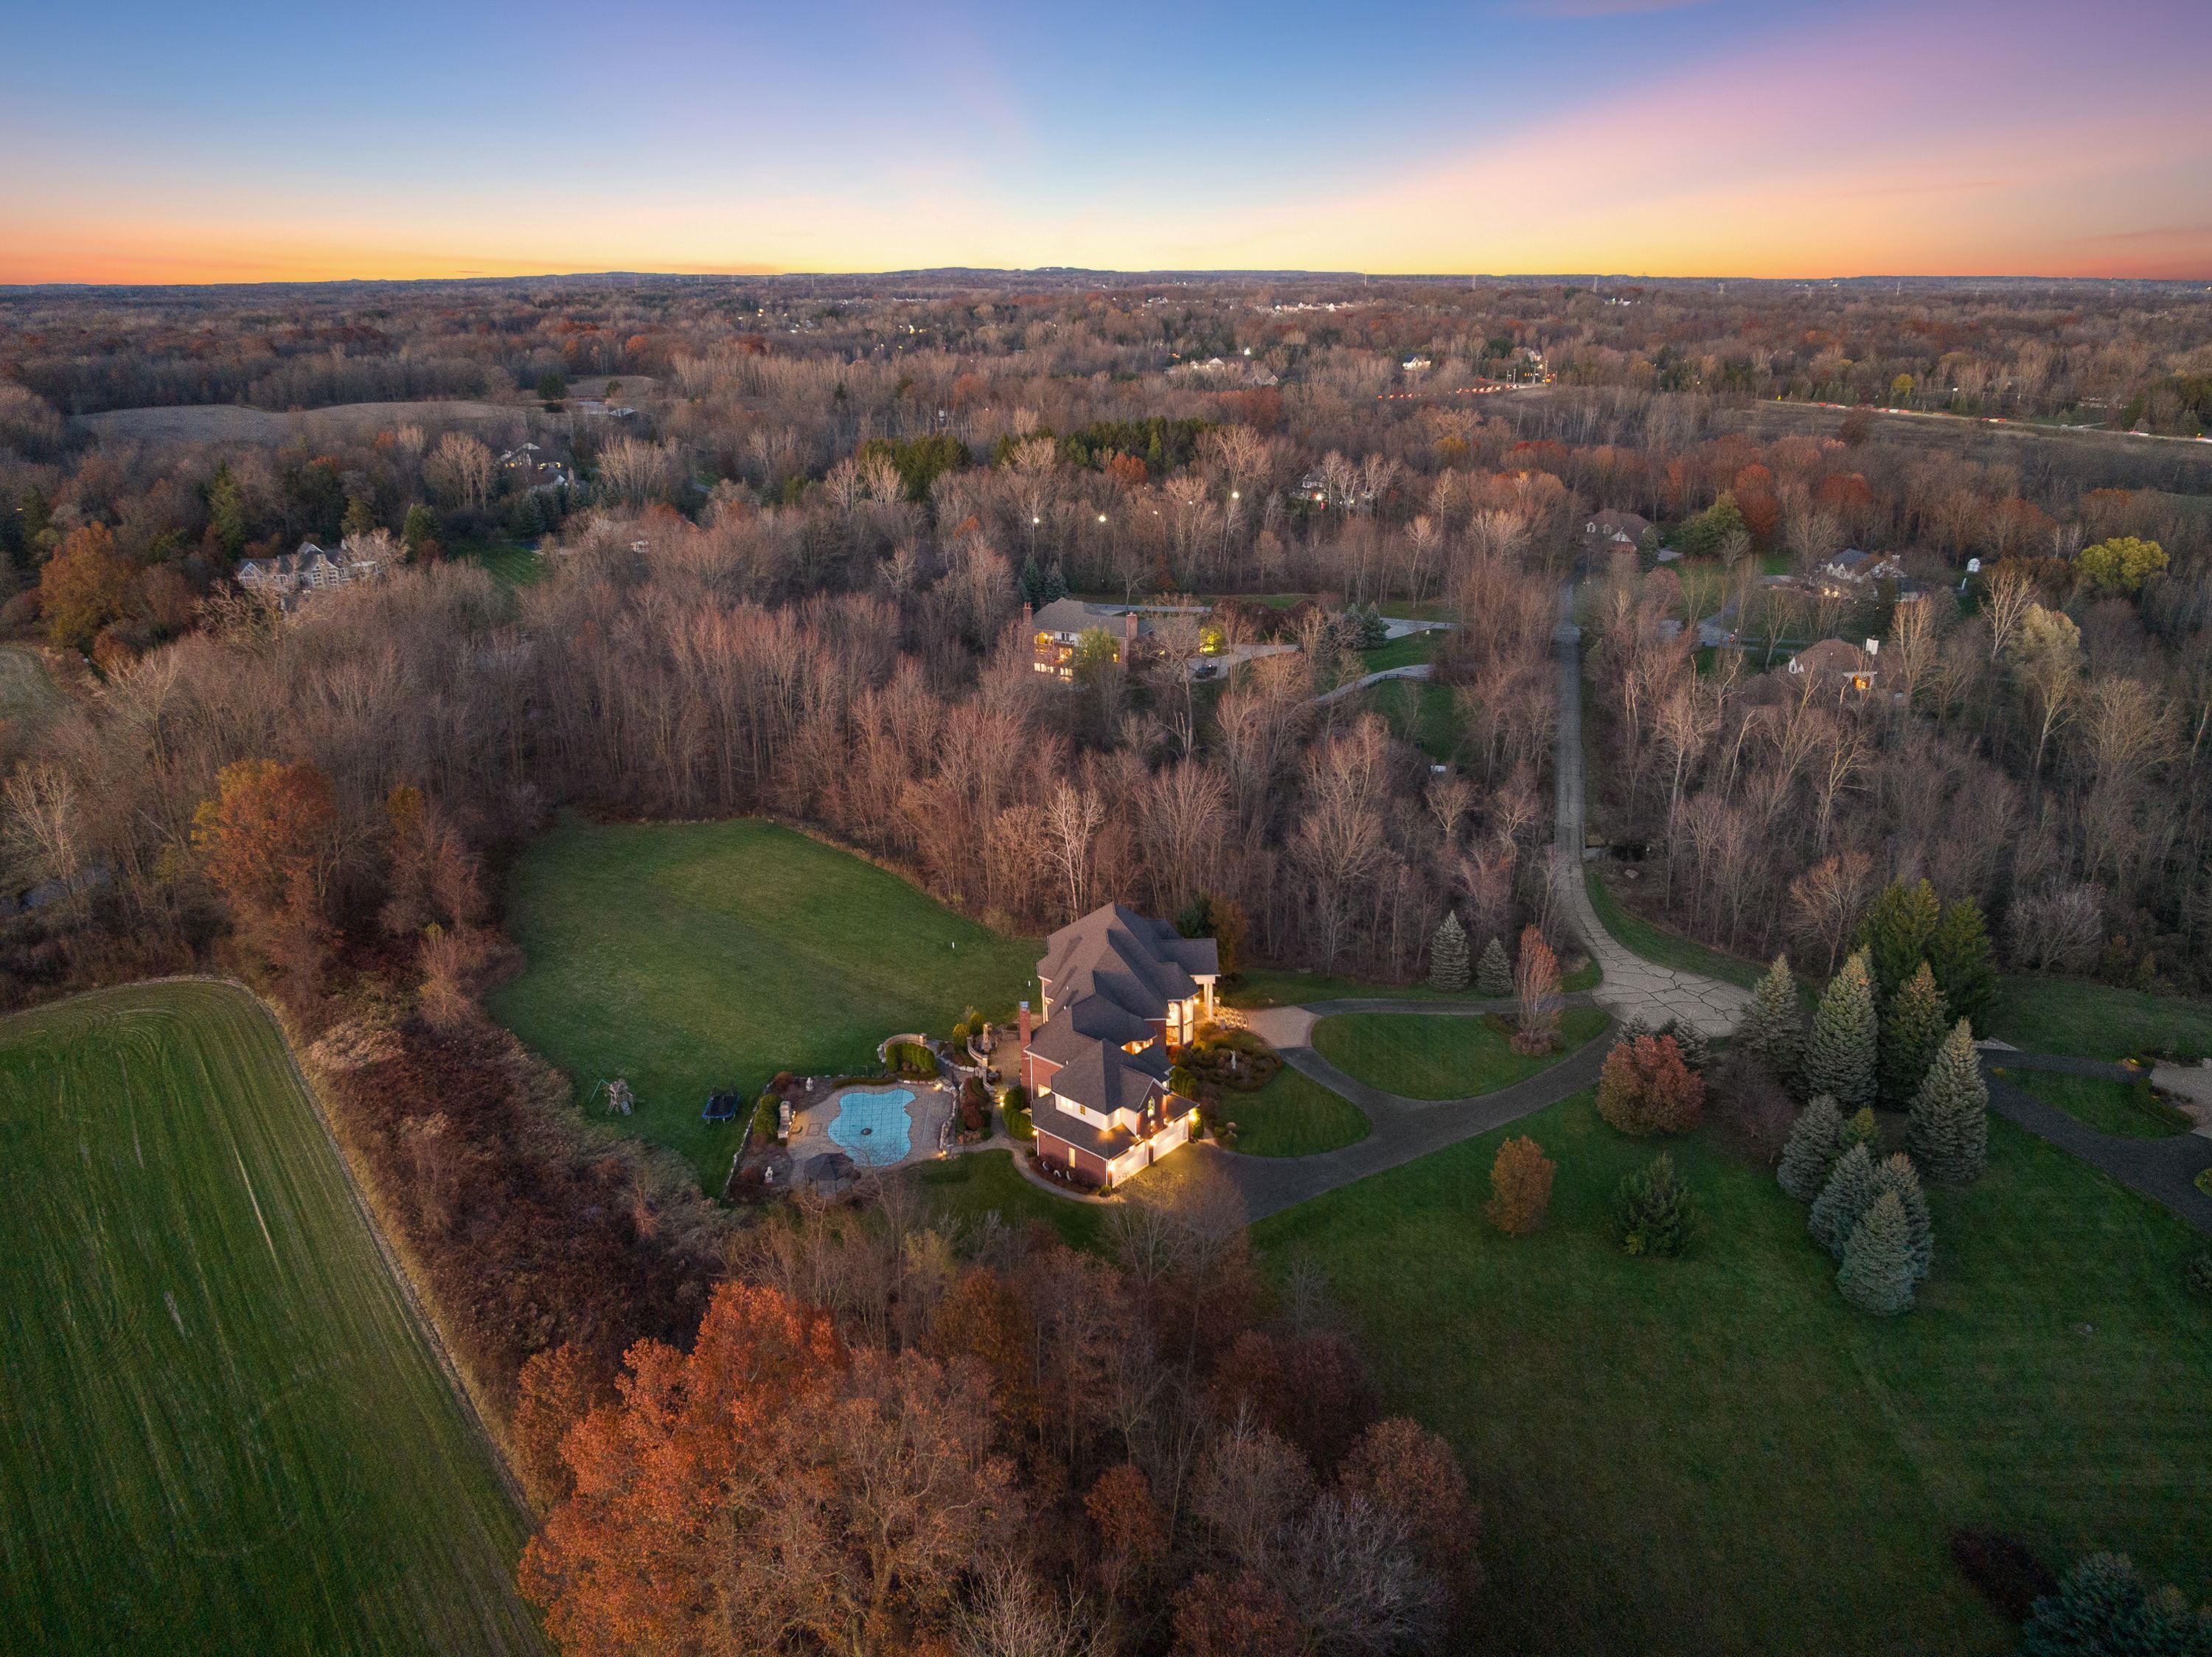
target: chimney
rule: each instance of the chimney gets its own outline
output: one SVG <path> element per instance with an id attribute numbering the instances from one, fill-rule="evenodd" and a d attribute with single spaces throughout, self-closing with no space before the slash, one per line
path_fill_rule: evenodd
<path id="1" fill-rule="evenodd" d="M 1032 1076 L 1030 1053 L 1033 1026 L 1030 1003 L 1025 999 L 1018 1003 L 1018 1026 L 1021 1057 L 1020 1074 L 1022 1086 L 1033 1098 L 1035 1090 Z"/>
<path id="2" fill-rule="evenodd" d="M 1133 659 L 1134 647 L 1138 636 L 1139 621 L 1137 612 L 1133 609 L 1125 613 L 1125 639 L 1123 659 L 1125 664 Z"/>
<path id="3" fill-rule="evenodd" d="M 1025 599 L 1022 609 L 1022 620 L 1024 635 L 1031 632 L 1033 621 L 1033 605 Z"/>

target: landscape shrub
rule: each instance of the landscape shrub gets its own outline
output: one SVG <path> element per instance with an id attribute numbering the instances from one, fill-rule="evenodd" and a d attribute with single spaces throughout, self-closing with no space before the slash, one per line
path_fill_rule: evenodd
<path id="1" fill-rule="evenodd" d="M 2101 1553 L 2087 1556 L 2066 1573 L 2057 1590 L 2035 1602 L 2022 1632 L 2020 1657 L 2204 1657 L 2212 1651 L 2212 1615 L 2191 1606 L 2175 1589 L 2152 1590 L 2126 1556 Z"/>
<path id="2" fill-rule="evenodd" d="M 763 1092 L 757 1100 L 750 1123 L 750 1136 L 751 1148 L 757 1150 L 777 1139 L 781 1120 L 780 1112 L 781 1098 L 772 1087 Z"/>
<path id="3" fill-rule="evenodd" d="M 891 1044 L 887 1052 L 890 1066 L 895 1074 L 906 1079 L 926 1079 L 936 1075 L 938 1066 L 934 1057 L 927 1047 L 918 1043 L 900 1042 Z"/>
<path id="4" fill-rule="evenodd" d="M 969 1075 L 963 1083 L 959 1097 L 959 1118 L 963 1135 L 979 1136 L 986 1131 L 990 1101 L 988 1090 L 980 1078 Z"/>
<path id="5" fill-rule="evenodd" d="M 1027 1090 L 1018 1083 L 1006 1087 L 1001 1096 L 1001 1106 L 1008 1135 L 1018 1142 L 1030 1142 L 1034 1141 L 1034 1130 L 1030 1116 Z"/>
<path id="6" fill-rule="evenodd" d="M 1486 946 L 1476 969 L 1474 985 L 1477 993 L 1486 998 L 1497 999 L 1511 996 L 1514 992 L 1514 979 L 1511 964 L 1501 938 L 1493 935 Z"/>
<path id="7" fill-rule="evenodd" d="M 2027 1618 L 2037 1600 L 2057 1590 L 2057 1579 L 2025 1542 L 2000 1532 L 1967 1526 L 1951 1532 L 1948 1550 L 1956 1569 L 2002 1617 L 2017 1624 Z"/>
<path id="8" fill-rule="evenodd" d="M 1633 1171 L 1623 1178 L 1615 1195 L 1615 1236 L 1623 1252 L 1633 1257 L 1676 1258 L 1686 1252 L 1692 1240 L 1696 1221 L 1696 1207 L 1692 1192 L 1677 1174 L 1670 1156 L 1662 1152 L 1644 1169 Z"/>
<path id="9" fill-rule="evenodd" d="M 1855 1225 L 1880 1193 L 1873 1160 L 1864 1144 L 1852 1145 L 1836 1161 L 1808 1216 L 1808 1228 L 1815 1241 L 1840 1260 Z"/>
<path id="10" fill-rule="evenodd" d="M 1827 1184 L 1831 1170 L 1843 1150 L 1843 1124 L 1832 1097 L 1820 1093 L 1806 1106 L 1791 1129 L 1778 1172 L 1778 1181 L 1791 1197 L 1804 1203 L 1816 1201 Z"/>
<path id="11" fill-rule="evenodd" d="M 1505 1141 L 1499 1148 L 1491 1175 L 1492 1194 L 1485 1211 L 1490 1224 L 1507 1236 L 1524 1236 L 1539 1229 L 1546 1215 L 1557 1167 L 1533 1139 L 1522 1135 Z"/>
<path id="12" fill-rule="evenodd" d="M 1616 1045 L 1602 1065 L 1597 1092 L 1597 1107 L 1601 1117 L 1619 1131 L 1637 1137 L 1691 1131 L 1702 1121 L 1705 1081 L 1686 1065 L 1674 1038 L 1657 1034 Z"/>
<path id="13" fill-rule="evenodd" d="M 1197 1042 L 1181 1054 L 1180 1067 L 1198 1081 L 1237 1092 L 1255 1092 L 1273 1078 L 1283 1067 L 1283 1059 L 1270 1045 L 1252 1031 L 1208 1026 Z"/>
<path id="14" fill-rule="evenodd" d="M 1847 1241 L 1837 1281 L 1844 1300 L 1861 1309 L 1880 1316 L 1895 1315 L 1911 1307 L 1914 1291 L 1914 1277 L 1906 1217 L 1896 1191 L 1883 1191 L 1855 1225 Z"/>

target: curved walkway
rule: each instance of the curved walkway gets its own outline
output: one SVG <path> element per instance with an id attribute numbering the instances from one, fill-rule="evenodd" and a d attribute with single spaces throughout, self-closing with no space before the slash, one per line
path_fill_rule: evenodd
<path id="1" fill-rule="evenodd" d="M 2201 1230 L 2212 1234 L 2212 1198 L 2195 1185 L 2197 1176 L 2212 1165 L 2212 1138 L 2185 1132 L 2162 1138 L 2122 1137 L 2102 1133 L 1998 1075 L 1987 1073 L 1994 1067 L 2049 1071 L 2106 1079 L 2132 1081 L 2140 1074 L 2124 1066 L 2096 1060 L 1996 1048 L 1982 1052 L 1991 1108 L 2011 1121 L 2092 1165 L 2138 1193 L 2157 1202 Z"/>
<path id="2" fill-rule="evenodd" d="M 1350 695 L 1357 691 L 1387 680 L 1403 679 L 1427 679 L 1431 673 L 1431 664 L 1424 662 L 1407 665 L 1370 673 L 1313 698 L 1311 705 L 1319 706 Z"/>
<path id="3" fill-rule="evenodd" d="M 1584 880 L 1585 797 L 1578 626 L 1572 622 L 1572 582 L 1561 587 L 1554 640 L 1558 660 L 1558 712 L 1555 773 L 1555 834 L 1553 874 L 1556 896 L 1568 921 L 1602 969 L 1598 1000 L 1620 1017 L 1638 1016 L 1655 1027 L 1677 1019 L 1711 1037 L 1729 1033 L 1750 1003 L 1750 993 L 1738 985 L 1646 961 L 1611 936 L 1590 903 Z"/>

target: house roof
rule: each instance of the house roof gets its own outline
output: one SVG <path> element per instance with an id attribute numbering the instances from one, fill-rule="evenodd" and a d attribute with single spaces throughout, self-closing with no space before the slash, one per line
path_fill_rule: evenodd
<path id="1" fill-rule="evenodd" d="M 1194 975 L 1218 976 L 1218 947 L 1212 939 L 1183 939 L 1166 923 L 1139 915 L 1121 905 L 1108 905 L 1052 933 L 1046 956 L 1038 963 L 1038 973 L 1061 1007 L 1072 1010 L 1085 996 L 1098 996 L 1137 1020 L 1150 1020 L 1165 1017 L 1169 1004 L 1198 994 Z"/>
<path id="2" fill-rule="evenodd" d="M 1625 533 L 1632 539 L 1636 539 L 1651 527 L 1649 521 L 1635 513 L 1610 509 L 1593 513 L 1586 521 L 1586 532 L 1594 527 L 1595 533 L 1606 535 Z"/>
<path id="3" fill-rule="evenodd" d="M 1126 627 L 1127 610 L 1108 606 L 1090 604 L 1070 597 L 1054 600 L 1034 612 L 1031 625 L 1039 631 L 1078 634 L 1096 628 L 1119 636 Z M 1151 618 L 1140 615 L 1136 618 L 1138 633 L 1145 636 L 1155 631 Z"/>
<path id="4" fill-rule="evenodd" d="M 1140 1112 L 1149 1097 L 1164 1089 L 1168 1069 L 1165 1057 L 1157 1045 L 1132 1055 L 1107 1042 L 1095 1041 L 1087 1044 L 1085 1051 L 1052 1075 L 1048 1084 L 1052 1093 L 1109 1118 L 1120 1112 Z"/>
<path id="5" fill-rule="evenodd" d="M 1874 671 L 1875 661 L 1865 650 L 1842 639 L 1832 638 L 1821 641 L 1796 654 L 1789 667 L 1791 673 L 1820 674 L 1857 674 Z"/>
<path id="6" fill-rule="evenodd" d="M 1155 1033 L 1149 1023 L 1103 996 L 1093 995 L 1082 997 L 1036 1029 L 1030 1050 L 1054 1063 L 1066 1065 L 1097 1042 L 1108 1042 L 1118 1047 L 1124 1043 L 1153 1039 Z"/>

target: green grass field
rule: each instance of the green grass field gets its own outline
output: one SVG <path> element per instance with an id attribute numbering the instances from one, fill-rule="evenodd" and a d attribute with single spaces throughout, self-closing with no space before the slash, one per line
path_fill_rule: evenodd
<path id="1" fill-rule="evenodd" d="M 2175 996 L 2153 995 L 2077 979 L 2007 975 L 1990 1022 L 1990 1034 L 2019 1047 L 2053 1054 L 2117 1060 L 2149 1051 L 2193 1063 L 2212 1055 L 2212 1002 Z"/>
<path id="2" fill-rule="evenodd" d="M 1609 1016 L 1601 1008 L 1569 1008 L 1561 1017 L 1561 1047 L 1552 1054 L 1532 1056 L 1513 1051 L 1509 1039 L 1482 1017 L 1365 1013 L 1324 1017 L 1314 1027 L 1311 1045 L 1325 1057 L 1352 1076 L 1378 1088 L 1420 1100 L 1455 1099 L 1498 1091 L 1540 1072 L 1607 1027 Z"/>
<path id="3" fill-rule="evenodd" d="M 406 1305 L 269 1015 L 240 990 L 179 982 L 103 992 L 0 1021 L 0 1106 L 11 1173 L 0 1220 L 0 1372 L 7 1377 L 6 1429 L 0 1440 L 0 1647 L 27 1652 L 393 1654 L 537 1651 L 540 1642 L 511 1585 L 526 1525 Z"/>
<path id="4" fill-rule="evenodd" d="M 1221 1103 L 1222 1114 L 1238 1129 L 1234 1149 L 1242 1154 L 1266 1156 L 1303 1156 L 1340 1148 L 1366 1137 L 1371 1126 L 1358 1106 L 1286 1065 L 1263 1087 L 1250 1093 L 1224 1092 Z"/>
<path id="5" fill-rule="evenodd" d="M 1765 970 L 1765 966 L 1702 945 L 1640 917 L 1627 910 L 1594 868 L 1585 866 L 1585 884 L 1593 906 L 1603 924 L 1617 941 L 1646 960 L 1665 966 L 1698 973 L 1747 988 L 1754 986 Z"/>
<path id="6" fill-rule="evenodd" d="M 1052 1227 L 1071 1247 L 1091 1247 L 1097 1244 L 1106 1210 L 1103 1207 L 1058 1197 L 1033 1185 L 1012 1165 L 1011 1151 L 983 1150 L 916 1165 L 902 1175 L 921 1189 L 936 1212 L 972 1224 L 994 1210 L 1010 1228 L 1036 1219 Z"/>
<path id="7" fill-rule="evenodd" d="M 2132 1081 L 2014 1068 L 2001 1068 L 2001 1071 L 2013 1084 L 2104 1133 L 2124 1137 L 2157 1138 L 2190 1132 L 2194 1126 L 2194 1118 L 2154 1094 L 2147 1077 Z"/>
<path id="8" fill-rule="evenodd" d="M 482 566 L 501 585 L 511 589 L 534 584 L 544 576 L 545 564 L 533 551 L 503 539 L 495 541 L 461 541 L 449 549 L 451 557 Z"/>
<path id="9" fill-rule="evenodd" d="M 1434 762 L 1449 763 L 1457 756 L 1463 728 L 1452 685 L 1431 679 L 1384 681 L 1364 692 L 1397 737 L 1423 750 Z"/>
<path id="10" fill-rule="evenodd" d="M 759 819 L 680 825 L 594 825 L 571 818 L 532 844 L 511 873 L 505 923 L 526 958 L 526 972 L 489 999 L 494 1016 L 568 1075 L 586 1108 L 599 1080 L 626 1076 L 639 1103 L 627 1118 L 592 1110 L 593 1119 L 674 1149 L 692 1163 L 707 1190 L 719 1193 L 743 1130 L 700 1118 L 707 1093 L 725 1087 L 756 1093 L 777 1070 L 813 1075 L 875 1073 L 877 1045 L 890 1034 L 921 1030 L 946 1033 L 969 1004 L 1001 1020 L 1033 989 L 1036 942 L 1004 938 L 944 907 L 896 875 L 794 832 Z"/>
<path id="11" fill-rule="evenodd" d="M 1656 1149 L 1607 1129 L 1586 1093 L 1510 1126 L 1287 1210 L 1254 1228 L 1273 1269 L 1302 1254 L 1324 1269 L 1392 1408 L 1443 1432 L 1461 1452 L 1483 1506 L 1480 1551 L 1489 1574 L 1468 1649 L 1486 1653 L 2008 1653 L 2015 1637 L 1950 1567 L 1945 1538 L 1955 1525 L 1984 1524 L 2021 1535 L 2056 1565 L 2093 1548 L 2118 1548 L 2200 1601 L 2212 1588 L 2203 1518 L 2212 1498 L 2212 1313 L 2186 1298 L 2181 1265 L 2204 1241 L 2168 1213 L 2001 1119 L 1991 1122 L 1991 1167 L 1974 1187 L 1930 1192 L 1940 1258 L 1916 1310 L 1887 1323 L 1851 1311 L 1832 1288 L 1833 1264 L 1803 1236 L 1804 1213 L 1758 1167 L 1700 1135 L 1667 1143 L 1708 1217 L 1693 1253 L 1674 1263 L 1626 1258 L 1602 1235 L 1614 1185 Z M 1489 1167 L 1504 1136 L 1531 1135 L 1559 1165 L 1548 1222 L 1533 1239 L 1504 1240 L 1482 1223 Z"/>
<path id="12" fill-rule="evenodd" d="M 1424 631 L 1386 642 L 1383 645 L 1361 653 L 1365 672 L 1373 673 L 1432 661 L 1449 635 L 1439 631 Z"/>

